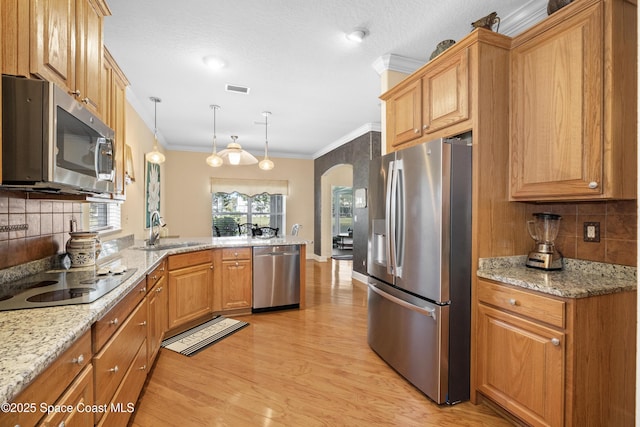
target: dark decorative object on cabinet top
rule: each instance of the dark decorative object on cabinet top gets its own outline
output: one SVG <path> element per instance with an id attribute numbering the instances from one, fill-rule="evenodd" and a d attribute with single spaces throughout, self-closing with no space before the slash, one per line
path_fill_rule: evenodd
<path id="1" fill-rule="evenodd" d="M 549 16 L 558 10 L 572 2 L 574 0 L 549 0 L 547 8 L 547 12 Z"/>
<path id="2" fill-rule="evenodd" d="M 447 40 L 444 40 L 439 43 L 436 47 L 436 49 L 432 52 L 430 56 L 430 60 L 436 57 L 449 48 L 455 44 L 455 40 L 449 40 L 451 39 Z"/>
<path id="3" fill-rule="evenodd" d="M 477 20 L 471 23 L 472 29 L 479 28 L 484 28 L 489 30 L 493 30 L 493 26 L 496 25 L 496 32 L 498 32 L 500 22 L 500 18 L 498 17 L 497 12 L 493 12 L 488 15 Z"/>

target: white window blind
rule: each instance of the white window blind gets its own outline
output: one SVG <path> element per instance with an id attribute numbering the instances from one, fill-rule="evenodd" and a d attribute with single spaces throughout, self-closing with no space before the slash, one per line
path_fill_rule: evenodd
<path id="1" fill-rule="evenodd" d="M 288 195 L 288 180 L 263 180 L 241 179 L 233 179 L 219 178 L 211 177 L 211 193 L 226 193 L 230 194 L 235 192 L 249 196 L 255 196 L 263 193 L 272 194 L 270 195 L 278 194 L 286 196 Z"/>
<path id="2" fill-rule="evenodd" d="M 121 203 L 108 203 L 94 202 L 90 204 L 89 219 L 89 231 L 104 231 L 121 230 Z"/>

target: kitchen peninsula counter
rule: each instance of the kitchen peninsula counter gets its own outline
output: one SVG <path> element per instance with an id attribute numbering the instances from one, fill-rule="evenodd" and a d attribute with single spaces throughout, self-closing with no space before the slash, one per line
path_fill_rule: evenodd
<path id="1" fill-rule="evenodd" d="M 626 266 L 570 259 L 564 259 L 564 269 L 560 271 L 547 271 L 531 268 L 525 266 L 526 256 L 488 258 L 479 260 L 478 277 L 488 279 L 507 284 L 556 296 L 568 298 L 581 298 L 612 293 L 637 290 L 636 268 Z"/>
<path id="2" fill-rule="evenodd" d="M 143 250 L 144 241 L 135 241 L 132 246 L 117 251 L 109 256 L 107 260 L 100 262 L 100 265 L 123 265 L 130 269 L 136 268 L 135 273 L 116 288 L 92 303 L 86 304 L 5 311 L 0 312 L 0 393 L 0 403 L 12 401 L 20 392 L 90 328 L 94 322 L 98 320 L 119 302 L 165 258 L 170 255 L 217 248 L 289 245 L 306 245 L 310 241 L 294 236 L 266 239 L 243 237 L 173 238 L 161 239 L 160 245 L 177 245 L 190 244 L 162 250 Z M 12 271 L 0 271 L 0 283 L 7 283 L 16 274 Z M 105 241 L 102 248 L 108 250 L 109 244 Z M 38 271 L 29 271 L 30 274 Z"/>

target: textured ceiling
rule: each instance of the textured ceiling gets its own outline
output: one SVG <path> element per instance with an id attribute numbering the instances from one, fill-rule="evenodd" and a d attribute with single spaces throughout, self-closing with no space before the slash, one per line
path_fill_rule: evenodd
<path id="1" fill-rule="evenodd" d="M 271 111 L 268 134 L 270 153 L 274 156 L 313 158 L 360 129 L 380 127 L 380 77 L 371 65 L 383 55 L 394 54 L 426 62 L 438 42 L 445 39 L 459 40 L 471 30 L 471 22 L 494 11 L 502 18 L 500 32 L 510 34 L 503 28 L 516 28 L 515 21 L 522 20 L 523 10 L 545 9 L 546 0 L 488 0 L 482 1 L 384 0 L 191 0 L 180 2 L 173 0 L 107 0 L 113 15 L 105 18 L 105 44 L 130 81 L 129 100 L 147 123 L 153 128 L 154 105 L 148 98 L 154 96 L 163 99 L 157 106 L 157 125 L 161 143 L 168 149 L 210 152 L 212 147 L 213 115 L 209 105 L 218 103 L 221 107 L 217 114 L 218 148 L 224 148 L 234 134 L 244 148 L 257 155 L 263 155 L 265 133 L 263 110 Z M 344 33 L 355 27 L 366 27 L 370 33 L 360 45 L 346 40 Z M 218 71 L 209 70 L 202 61 L 207 54 L 224 58 L 226 66 Z M 248 95 L 225 92 L 226 83 L 250 87 Z"/>

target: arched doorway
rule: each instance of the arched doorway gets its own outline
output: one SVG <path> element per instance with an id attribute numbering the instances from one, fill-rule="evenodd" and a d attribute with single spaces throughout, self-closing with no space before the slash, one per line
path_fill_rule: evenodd
<path id="1" fill-rule="evenodd" d="M 332 255 L 334 237 L 337 233 L 336 230 L 340 229 L 340 224 L 336 224 L 336 221 L 340 221 L 340 214 L 335 212 L 337 204 L 334 200 L 334 194 L 345 193 L 344 188 L 353 188 L 353 166 L 350 164 L 339 164 L 326 171 L 321 177 L 321 257 L 329 259 Z M 334 189 L 342 189 L 337 191 Z"/>

